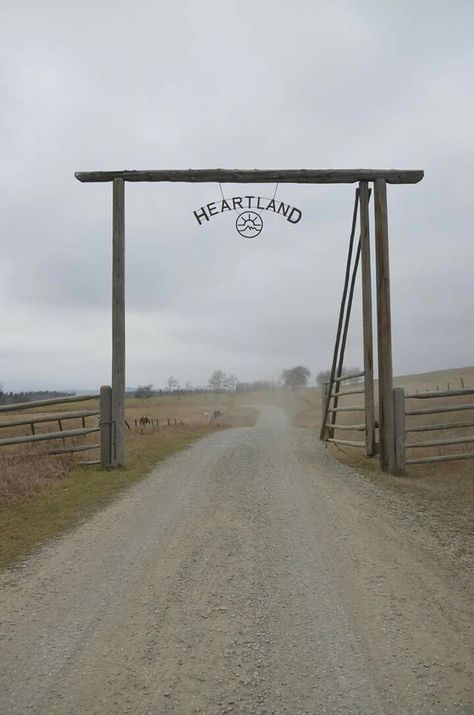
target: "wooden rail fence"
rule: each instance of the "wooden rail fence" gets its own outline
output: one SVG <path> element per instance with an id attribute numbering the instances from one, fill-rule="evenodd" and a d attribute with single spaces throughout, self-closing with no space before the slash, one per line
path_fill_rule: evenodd
<path id="1" fill-rule="evenodd" d="M 42 442 L 63 439 L 64 446 L 47 450 L 49 455 L 59 455 L 98 450 L 99 458 L 81 462 L 80 465 L 100 465 L 108 468 L 113 462 L 113 425 L 111 417 L 111 386 L 102 386 L 99 394 L 85 395 L 56 398 L 4 405 L 0 405 L 0 429 L 12 428 L 25 426 L 30 428 L 30 434 L 0 438 L 0 447 Z M 1 416 L 6 413 L 13 412 L 30 411 L 42 407 L 49 407 L 93 400 L 99 400 L 99 407 L 83 410 L 61 411 L 44 413 L 40 412 L 34 412 L 24 417 L 16 416 L 11 419 L 2 420 Z M 100 433 L 99 441 L 79 445 L 66 443 L 67 439 L 92 435 Z M 36 429 L 36 424 L 57 423 L 59 430 L 38 433 Z M 72 420 L 80 420 L 83 427 L 65 428 L 64 424 Z M 98 418 L 95 425 L 91 426 L 86 424 L 86 419 L 91 417 Z"/>
<path id="2" fill-rule="evenodd" d="M 355 395 L 366 395 L 366 390 L 365 385 L 360 382 L 353 386 L 357 389 L 349 389 L 329 392 L 330 386 L 329 381 L 325 387 L 322 403 L 322 410 L 324 437 L 325 441 L 339 445 L 364 448 L 369 456 L 373 455 L 372 439 L 369 440 L 369 433 L 367 429 L 367 406 L 364 399 L 364 405 L 348 405 L 338 406 L 340 398 Z M 364 422 L 353 424 L 339 424 L 336 420 L 337 414 L 342 412 L 349 413 L 364 413 Z M 345 431 L 364 432 L 364 440 L 352 440 L 341 437 L 335 436 L 335 431 Z M 337 384 L 347 381 L 359 379 L 365 376 L 365 372 L 362 371 L 357 373 L 347 374 L 334 378 L 333 382 Z M 369 409 L 370 415 L 374 414 L 369 405 Z"/>
<path id="3" fill-rule="evenodd" d="M 432 400 L 440 398 L 456 398 L 474 395 L 474 388 L 466 389 L 406 394 L 402 388 L 394 388 L 394 397 L 395 441 L 396 467 L 398 473 L 402 473 L 407 465 L 416 465 L 461 460 L 474 459 L 474 451 L 457 451 L 447 454 L 441 454 L 418 457 L 411 457 L 411 450 L 424 449 L 434 449 L 447 446 L 466 445 L 474 443 L 474 431 L 458 436 L 435 439 L 425 439 L 417 442 L 410 439 L 411 435 L 423 432 L 435 432 L 449 430 L 461 430 L 474 428 L 474 417 L 463 421 L 419 423 L 419 419 L 427 416 L 457 412 L 474 411 L 474 402 L 460 402 L 456 404 L 447 404 L 424 408 L 412 407 L 413 401 L 426 400 Z"/>

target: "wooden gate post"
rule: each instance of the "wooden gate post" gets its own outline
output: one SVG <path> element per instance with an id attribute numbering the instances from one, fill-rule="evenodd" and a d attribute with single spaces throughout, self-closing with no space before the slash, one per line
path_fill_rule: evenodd
<path id="1" fill-rule="evenodd" d="M 107 468 L 111 466 L 112 450 L 112 414 L 111 407 L 112 389 L 109 385 L 100 387 L 100 459 L 102 468 Z"/>
<path id="2" fill-rule="evenodd" d="M 394 418 L 395 440 L 395 474 L 403 474 L 405 470 L 405 457 L 406 443 L 405 420 L 405 393 L 403 388 L 395 388 L 393 392 L 394 396 Z"/>
<path id="3" fill-rule="evenodd" d="M 392 358 L 390 286 L 388 234 L 387 200 L 386 181 L 382 178 L 377 178 L 374 182 L 375 217 L 376 261 L 377 314 L 378 354 L 379 406 L 380 463 L 383 471 L 393 473 L 395 468 L 394 439 L 393 375 Z"/>
<path id="4" fill-rule="evenodd" d="M 125 232 L 124 209 L 124 179 L 113 179 L 113 250 L 112 273 L 112 447 L 111 464 L 115 467 L 123 466 L 125 458 L 125 299 Z"/>
<path id="5" fill-rule="evenodd" d="M 373 349 L 372 300 L 369 217 L 369 190 L 367 181 L 362 181 L 359 185 L 361 242 L 362 295 L 363 320 L 364 376 L 366 440 L 366 456 L 373 456 L 375 452 L 375 427 L 374 394 Z"/>

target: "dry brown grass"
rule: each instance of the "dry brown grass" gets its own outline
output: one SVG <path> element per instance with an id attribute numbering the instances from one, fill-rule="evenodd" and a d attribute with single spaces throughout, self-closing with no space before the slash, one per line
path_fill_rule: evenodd
<path id="1" fill-rule="evenodd" d="M 64 479 L 70 472 L 73 466 L 73 461 L 69 457 L 64 456 L 54 459 L 45 452 L 33 452 L 28 449 L 24 449 L 23 453 L 18 451 L 0 452 L 0 505 L 13 504 L 26 497 L 33 495 L 46 485 L 58 480 Z"/>
<path id="2" fill-rule="evenodd" d="M 140 400 L 133 398 L 126 401 L 126 418 L 131 428 L 126 434 L 128 452 L 135 454 L 145 447 L 145 442 L 159 441 L 159 448 L 175 443 L 176 435 L 184 436 L 206 433 L 210 430 L 253 424 L 254 416 L 229 395 L 218 395 L 208 394 L 183 398 L 163 397 Z M 72 445 L 77 446 L 96 443 L 100 439 L 97 432 L 84 436 L 30 444 L 9 446 L 0 448 L 0 505 L 11 504 L 37 493 L 45 485 L 64 478 L 81 463 L 98 458 L 98 450 L 77 453 L 73 455 L 57 456 L 48 456 L 48 449 Z M 98 401 L 54 406 L 54 413 L 88 409 L 98 409 Z M 19 436 L 30 434 L 28 425 L 0 429 L 0 437 Z M 36 423 L 35 430 L 37 434 L 59 431 L 58 421 L 52 422 Z M 2 420 L 7 421 L 19 417 L 32 417 L 36 414 L 45 412 L 45 407 L 29 412 L 6 413 Z M 159 420 L 160 426 L 135 428 L 135 422 L 143 416 Z M 65 430 L 82 427 L 82 419 L 69 419 L 62 424 Z M 210 423 L 210 414 L 215 410 L 222 411 L 222 417 L 216 422 Z M 97 426 L 97 417 L 89 417 L 85 419 L 87 428 Z"/>
<path id="3" fill-rule="evenodd" d="M 0 564 L 7 564 L 28 552 L 43 541 L 70 527 L 148 473 L 156 463 L 213 431 L 227 427 L 251 426 L 255 423 L 256 412 L 250 408 L 244 407 L 236 400 L 219 396 L 212 399 L 201 397 L 176 404 L 168 398 L 158 398 L 159 403 L 148 400 L 143 404 L 130 401 L 126 409 L 128 421 L 134 420 L 133 414 L 144 414 L 165 421 L 169 415 L 172 425 L 154 429 L 126 431 L 127 466 L 123 469 L 104 471 L 95 466 L 80 467 L 80 461 L 91 458 L 80 453 L 73 457 L 47 456 L 48 442 L 0 449 Z M 206 414 L 212 409 L 220 409 L 223 415 L 218 424 L 210 424 Z M 55 447 L 62 442 L 58 440 L 48 444 Z M 75 409 L 69 404 L 68 410 Z M 178 423 L 174 426 L 175 415 Z"/>

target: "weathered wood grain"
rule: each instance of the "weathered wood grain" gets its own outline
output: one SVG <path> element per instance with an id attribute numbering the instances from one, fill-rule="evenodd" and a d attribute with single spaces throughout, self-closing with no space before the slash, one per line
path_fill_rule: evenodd
<path id="1" fill-rule="evenodd" d="M 377 313 L 378 353 L 379 381 L 379 418 L 380 458 L 382 471 L 393 472 L 395 468 L 393 384 L 391 321 L 390 281 L 389 260 L 388 227 L 386 181 L 382 178 L 378 178 L 374 184 L 376 261 Z"/>
<path id="2" fill-rule="evenodd" d="M 101 396 L 98 394 L 94 394 L 90 395 L 77 395 L 65 397 L 51 398 L 20 403 L 0 405 L 0 412 L 12 412 L 33 409 L 37 407 L 78 402 L 97 399 Z"/>
<path id="3" fill-rule="evenodd" d="M 369 214 L 369 201 L 370 195 L 367 181 L 362 181 L 359 185 L 360 217 L 360 225 L 362 288 L 363 345 L 365 382 L 364 387 L 365 394 L 366 446 L 366 456 L 373 456 L 375 452 L 375 413 L 374 390 L 373 349 L 372 283 L 371 272 Z"/>
<path id="4" fill-rule="evenodd" d="M 391 184 L 414 184 L 422 180 L 425 173 L 421 170 L 382 169 L 226 169 L 214 169 L 156 170 L 76 171 L 75 176 L 80 182 L 109 182 L 118 179 L 131 182 L 192 182 L 247 183 L 312 183 L 316 184 L 349 183 L 355 183 L 361 181 L 374 181 L 380 178 Z"/>
<path id="5" fill-rule="evenodd" d="M 113 184 L 113 246 L 112 269 L 112 402 L 113 444 L 111 460 L 112 466 L 118 467 L 124 465 L 125 455 L 125 311 L 125 242 L 124 183 L 123 179 L 114 179 Z"/>

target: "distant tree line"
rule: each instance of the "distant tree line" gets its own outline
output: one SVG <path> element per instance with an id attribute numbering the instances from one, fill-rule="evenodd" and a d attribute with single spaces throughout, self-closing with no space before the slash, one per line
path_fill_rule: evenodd
<path id="1" fill-rule="evenodd" d="M 75 393 L 59 391 L 51 391 L 47 390 L 43 391 L 22 391 L 18 392 L 10 391 L 5 393 L 0 386 L 0 405 L 21 403 L 38 400 L 61 397 L 67 397 L 72 395 Z"/>
<path id="2" fill-rule="evenodd" d="M 245 392 L 262 391 L 266 391 L 274 389 L 274 385 L 273 381 L 263 380 L 258 381 L 250 382 L 239 382 L 236 387 L 236 392 Z"/>

